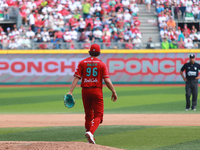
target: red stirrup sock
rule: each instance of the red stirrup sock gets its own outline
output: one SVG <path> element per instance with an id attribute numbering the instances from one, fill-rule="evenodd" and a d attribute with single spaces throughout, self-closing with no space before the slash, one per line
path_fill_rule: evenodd
<path id="1" fill-rule="evenodd" d="M 90 131 L 93 135 L 94 133 L 98 127 L 100 123 L 100 118 L 95 118 L 93 121 L 93 123 L 90 129 Z"/>
<path id="2" fill-rule="evenodd" d="M 85 122 L 85 126 L 86 132 L 89 131 L 90 131 L 92 123 L 92 121 L 86 120 Z"/>

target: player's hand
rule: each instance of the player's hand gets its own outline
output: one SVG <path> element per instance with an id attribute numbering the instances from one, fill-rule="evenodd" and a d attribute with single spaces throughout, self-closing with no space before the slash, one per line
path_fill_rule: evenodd
<path id="1" fill-rule="evenodd" d="M 200 76 L 199 76 L 194 79 L 200 79 Z"/>
<path id="2" fill-rule="evenodd" d="M 187 82 L 187 80 L 188 79 L 184 78 L 184 81 Z"/>
<path id="3" fill-rule="evenodd" d="M 69 92 L 65 95 L 69 94 L 72 95 L 72 94 L 73 93 Z"/>
<path id="4" fill-rule="evenodd" d="M 117 95 L 116 92 L 113 92 L 111 98 L 111 99 L 114 103 L 117 99 Z"/>

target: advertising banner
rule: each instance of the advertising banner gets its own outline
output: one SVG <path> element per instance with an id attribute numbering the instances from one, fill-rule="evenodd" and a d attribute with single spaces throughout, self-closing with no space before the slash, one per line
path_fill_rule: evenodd
<path id="1" fill-rule="evenodd" d="M 73 79 L 73 75 L 79 62 L 83 59 L 90 56 L 87 54 L 0 54 L 0 84 L 70 84 Z M 140 83 L 165 83 L 182 82 L 182 79 L 180 75 L 180 69 L 185 62 L 189 61 L 189 53 L 147 53 L 149 54 L 141 53 L 134 54 L 102 54 L 98 57 L 107 65 L 111 80 L 115 83 L 123 84 Z M 196 62 L 200 63 L 200 54 L 196 54 Z"/>

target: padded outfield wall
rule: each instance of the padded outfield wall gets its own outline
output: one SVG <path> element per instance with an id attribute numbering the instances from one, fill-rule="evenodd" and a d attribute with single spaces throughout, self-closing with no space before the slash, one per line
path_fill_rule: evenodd
<path id="1" fill-rule="evenodd" d="M 196 61 L 200 63 L 200 50 L 133 50 L 102 50 L 102 53 L 99 57 L 108 67 L 109 72 L 111 80 L 115 83 L 120 84 L 136 84 L 159 83 L 183 83 L 182 79 L 179 72 L 182 65 L 189 60 L 188 57 L 190 53 L 194 53 L 196 56 Z M 88 57 L 88 50 L 35 50 L 31 51 L 25 50 L 21 51 L 17 50 L 7 50 L 3 51 L 0 51 L 0 85 L 15 84 L 70 84 L 73 78 L 73 75 L 80 60 Z"/>

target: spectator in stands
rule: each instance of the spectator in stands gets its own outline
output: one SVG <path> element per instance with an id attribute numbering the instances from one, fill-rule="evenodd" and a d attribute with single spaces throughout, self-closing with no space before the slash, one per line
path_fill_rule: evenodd
<path id="1" fill-rule="evenodd" d="M 61 49 L 61 45 L 60 40 L 57 40 L 55 44 L 54 42 L 53 49 Z"/>
<path id="2" fill-rule="evenodd" d="M 169 20 L 168 22 L 167 20 L 167 26 L 171 28 L 175 29 L 176 25 L 175 20 L 174 22 L 172 15 Z"/>
<path id="3" fill-rule="evenodd" d="M 17 49 L 18 47 L 17 43 L 16 43 L 14 38 L 12 39 L 11 40 L 11 41 L 8 46 L 9 49 Z"/>
<path id="4" fill-rule="evenodd" d="M 83 17 L 84 19 L 87 18 L 88 14 L 89 16 L 90 8 L 91 6 L 89 2 L 88 1 L 90 0 L 85 0 L 87 1 L 83 1 L 82 7 Z"/>
<path id="5" fill-rule="evenodd" d="M 94 29 L 99 28 L 99 30 L 102 30 L 103 29 L 102 22 L 101 23 L 100 18 L 96 18 L 96 20 L 94 22 Z"/>
<path id="6" fill-rule="evenodd" d="M 23 41 L 23 43 L 22 43 L 24 48 L 26 49 L 30 49 L 31 47 L 31 43 L 28 37 L 26 35 L 25 38 Z"/>
<path id="7" fill-rule="evenodd" d="M 199 42 L 198 37 L 199 36 L 195 35 L 193 40 L 194 48 L 200 48 L 199 45 L 200 45 Z"/>
<path id="8" fill-rule="evenodd" d="M 77 31 L 81 32 L 85 31 L 86 27 L 86 22 L 82 19 L 84 18 L 80 18 L 79 25 L 79 30 Z"/>
<path id="9" fill-rule="evenodd" d="M 135 36 L 137 37 L 133 39 L 134 48 L 139 49 L 140 49 L 142 42 L 140 38 L 139 39 L 138 35 Z"/>
<path id="10" fill-rule="evenodd" d="M 153 42 L 151 37 L 149 37 L 149 42 L 148 40 L 146 48 L 149 49 L 153 49 L 154 47 L 153 46 Z"/>
<path id="11" fill-rule="evenodd" d="M 192 9 L 192 13 L 193 13 L 195 19 L 198 19 L 199 11 L 199 9 L 197 5 L 196 4 L 195 2 L 194 5 Z"/>
<path id="12" fill-rule="evenodd" d="M 196 30 L 192 30 L 192 33 L 189 35 L 190 39 L 194 40 L 195 36 L 197 37 L 197 35 L 195 31 Z"/>
<path id="13" fill-rule="evenodd" d="M 42 39 L 42 40 L 46 42 L 51 40 L 50 39 L 49 33 L 45 27 L 41 33 Z"/>
<path id="14" fill-rule="evenodd" d="M 163 10 L 164 12 L 164 7 L 160 4 L 158 6 L 157 4 L 156 11 L 159 15 Z"/>
<path id="15" fill-rule="evenodd" d="M 42 37 L 39 33 L 37 36 L 36 42 L 40 43 L 43 42 Z"/>
<path id="16" fill-rule="evenodd" d="M 58 28 L 56 33 L 55 31 L 54 38 L 57 42 L 57 40 L 63 41 L 63 32 L 59 29 Z"/>
<path id="17" fill-rule="evenodd" d="M 96 29 L 93 33 L 94 36 L 96 41 L 101 41 L 101 38 L 103 34 L 101 30 L 98 29 L 100 28 L 96 28 Z"/>
<path id="18" fill-rule="evenodd" d="M 131 16 L 128 9 L 126 9 L 123 17 L 125 23 L 126 22 L 130 22 L 131 20 Z"/>
<path id="19" fill-rule="evenodd" d="M 141 23 L 138 18 L 139 17 L 135 17 L 134 24 L 134 25 L 137 29 L 139 27 Z"/>
<path id="20" fill-rule="evenodd" d="M 185 48 L 185 44 L 183 38 L 180 38 L 180 41 L 178 41 L 178 45 L 179 49 L 184 49 Z"/>
<path id="21" fill-rule="evenodd" d="M 35 34 L 30 27 L 26 33 L 26 36 L 30 39 L 34 39 L 35 38 Z"/>
<path id="22" fill-rule="evenodd" d="M 151 6 L 151 0 L 145 0 L 146 7 L 146 11 L 150 12 Z"/>
<path id="23" fill-rule="evenodd" d="M 162 45 L 162 49 L 169 49 L 169 44 L 165 36 L 163 40 L 163 41 L 161 45 Z"/>
<path id="24" fill-rule="evenodd" d="M 175 40 L 173 37 L 172 42 L 169 43 L 170 49 L 177 49 L 178 45 Z"/>
<path id="25" fill-rule="evenodd" d="M 69 29 L 66 29 L 66 30 L 63 36 L 64 41 L 68 43 L 72 42 L 72 37 L 70 33 Z"/>
<path id="26" fill-rule="evenodd" d="M 133 17 L 138 16 L 139 8 L 138 9 L 137 4 L 134 4 L 133 7 L 130 8 L 132 13 L 132 16 L 135 16 Z M 132 0 L 131 2 L 133 2 Z"/>
<path id="27" fill-rule="evenodd" d="M 179 42 L 181 38 L 184 42 L 185 37 L 183 33 L 181 32 L 178 36 L 178 40 Z"/>
<path id="28" fill-rule="evenodd" d="M 88 38 L 89 42 L 93 43 L 95 39 L 95 37 L 93 35 L 92 30 L 88 36 Z"/>
<path id="29" fill-rule="evenodd" d="M 33 9 L 29 16 L 29 24 L 31 27 L 31 29 L 34 33 L 35 31 L 35 20 L 34 16 L 35 12 Z"/>
<path id="30" fill-rule="evenodd" d="M 4 7 L 3 14 L 4 16 L 4 20 L 9 20 L 10 18 L 9 14 L 9 10 L 8 7 Z"/>
<path id="31" fill-rule="evenodd" d="M 77 40 L 78 36 L 78 34 L 74 27 L 73 26 L 71 32 L 70 30 L 71 39 L 73 40 Z"/>
<path id="32" fill-rule="evenodd" d="M 83 33 L 85 32 L 82 32 L 79 38 L 78 42 L 85 42 L 86 38 L 85 34 Z"/>
<path id="33" fill-rule="evenodd" d="M 189 37 L 186 42 L 186 37 L 184 42 L 185 44 L 185 48 L 190 49 L 194 47 L 193 42 Z"/>

